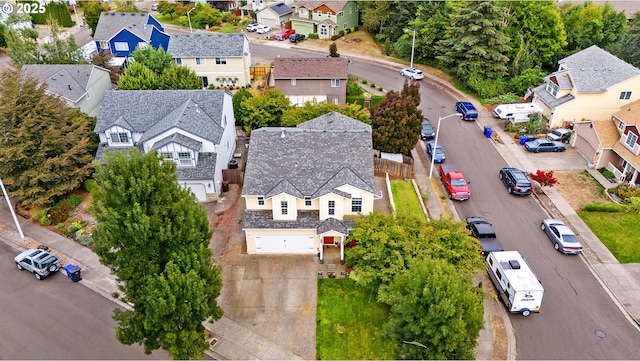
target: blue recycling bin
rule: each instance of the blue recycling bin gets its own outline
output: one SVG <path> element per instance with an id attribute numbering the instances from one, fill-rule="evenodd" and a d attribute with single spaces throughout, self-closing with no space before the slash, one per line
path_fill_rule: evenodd
<path id="1" fill-rule="evenodd" d="M 528 140 L 528 136 L 524 135 L 520 137 L 520 145 L 524 145 Z"/>
<path id="2" fill-rule="evenodd" d="M 70 278 L 73 282 L 77 282 L 81 280 L 82 279 L 81 274 L 81 268 L 72 264 L 70 264 L 63 267 L 66 273 L 68 278 Z"/>
<path id="3" fill-rule="evenodd" d="M 486 138 L 491 138 L 492 132 L 492 128 L 489 126 L 484 126 L 484 133 Z"/>

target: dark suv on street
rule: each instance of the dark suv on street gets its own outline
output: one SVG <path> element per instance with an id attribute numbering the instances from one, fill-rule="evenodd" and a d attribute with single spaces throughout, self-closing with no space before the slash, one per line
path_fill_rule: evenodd
<path id="1" fill-rule="evenodd" d="M 510 168 L 502 168 L 499 173 L 499 177 L 502 181 L 510 194 L 523 195 L 531 195 L 531 182 L 527 176 L 525 172 L 516 168 Z"/>

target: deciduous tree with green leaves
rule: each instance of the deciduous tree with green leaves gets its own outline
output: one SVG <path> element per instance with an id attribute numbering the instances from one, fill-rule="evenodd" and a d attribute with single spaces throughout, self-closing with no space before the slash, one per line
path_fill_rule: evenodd
<path id="1" fill-rule="evenodd" d="M 382 328 L 383 336 L 396 341 L 399 346 L 397 353 L 398 359 L 420 359 L 424 360 L 439 359 L 474 359 L 474 351 L 479 333 L 484 324 L 483 293 L 482 287 L 473 287 L 470 278 L 462 274 L 452 265 L 443 260 L 425 257 L 409 259 L 406 271 L 395 276 L 386 293 L 378 300 L 390 306 L 389 318 Z"/>
<path id="2" fill-rule="evenodd" d="M 241 89 L 236 91 L 232 98 L 232 104 L 236 121 L 236 125 L 244 126 L 244 114 L 242 113 L 242 109 L 241 105 L 243 101 L 247 98 L 255 96 L 247 89 Z"/>
<path id="3" fill-rule="evenodd" d="M 371 117 L 373 144 L 374 148 L 383 152 L 398 153 L 408 155 L 418 142 L 421 130 L 421 125 L 423 118 L 422 112 L 418 107 L 420 103 L 419 88 L 419 84 L 415 81 L 411 81 L 405 80 L 402 91 L 398 92 L 393 90 L 388 92 L 386 98 L 381 101 L 371 112 Z"/>
<path id="4" fill-rule="evenodd" d="M 185 66 L 173 64 L 166 68 L 159 78 L 159 89 L 179 90 L 202 89 L 202 81 L 193 70 Z"/>
<path id="5" fill-rule="evenodd" d="M 108 152 L 105 156 L 105 164 L 97 166 L 95 176 L 99 188 L 92 194 L 98 224 L 94 232 L 95 250 L 103 264 L 109 267 L 117 277 L 123 300 L 134 305 L 132 310 L 114 310 L 114 318 L 117 322 L 116 337 L 123 344 L 142 344 L 147 354 L 158 348 L 165 349 L 173 359 L 200 359 L 209 346 L 204 337 L 203 320 L 216 321 L 224 314 L 216 301 L 221 289 L 220 269 L 211 262 L 212 254 L 208 246 L 212 234 L 206 212 L 197 202 L 192 192 L 178 184 L 175 163 L 160 160 L 155 150 L 144 155 L 135 148 L 127 152 Z"/>
<path id="6" fill-rule="evenodd" d="M 85 1 L 80 3 L 82 6 L 83 15 L 83 19 L 85 23 L 91 30 L 91 36 L 93 37 L 95 33 L 100 16 L 103 11 L 109 11 L 109 4 L 99 1 Z"/>
<path id="7" fill-rule="evenodd" d="M 161 46 L 157 50 L 151 46 L 142 47 L 138 46 L 132 54 L 134 61 L 144 65 L 153 71 L 156 75 L 160 76 L 170 65 L 175 64 L 172 59 L 172 55 L 164 50 Z"/>
<path id="8" fill-rule="evenodd" d="M 126 70 L 122 77 L 121 75 L 118 90 L 154 90 L 159 88 L 159 77 L 151 69 L 139 62 L 133 62 Z"/>
<path id="9" fill-rule="evenodd" d="M 307 121 L 331 112 L 336 112 L 360 121 L 367 124 L 371 124 L 369 110 L 357 104 L 346 104 L 342 107 L 336 104 L 327 102 L 317 103 L 306 102 L 304 106 L 300 107 L 297 106 L 291 107 L 284 111 L 281 125 L 283 126 L 292 127 Z"/>
<path id="10" fill-rule="evenodd" d="M 620 41 L 619 51 L 618 55 L 624 60 L 637 67 L 640 67 L 640 47 L 637 45 L 640 44 L 640 12 L 636 12 L 633 17 L 632 21 L 630 22 L 628 31 Z"/>
<path id="11" fill-rule="evenodd" d="M 54 22 L 50 23 L 51 29 L 50 41 L 40 47 L 37 42 L 37 32 L 35 40 L 30 34 L 30 31 L 24 31 L 8 30 L 6 34 L 7 36 L 7 49 L 9 56 L 14 63 L 18 65 L 31 64 L 78 64 L 84 62 L 79 47 L 76 43 L 73 34 L 63 39 L 58 25 Z"/>
<path id="12" fill-rule="evenodd" d="M 163 0 L 159 2 L 157 9 L 158 12 L 164 15 L 169 15 L 171 20 L 173 16 L 176 13 L 178 5 L 176 2 L 170 3 L 167 0 Z"/>
<path id="13" fill-rule="evenodd" d="M 595 45 L 606 50 L 616 46 L 618 42 L 625 34 L 627 27 L 627 20 L 624 11 L 616 11 L 614 7 L 609 3 L 599 5 L 593 2 L 584 2 L 586 3 L 575 4 L 569 3 L 561 7 L 561 16 L 567 35 L 567 41 L 566 54 L 568 55 Z"/>
<path id="14" fill-rule="evenodd" d="M 272 88 L 265 91 L 265 94 L 251 97 L 245 99 L 241 102 L 240 107 L 244 125 L 246 132 L 262 127 L 280 125 L 282 121 L 282 117 L 285 110 L 289 108 L 289 99 L 282 94 L 278 89 Z"/>
<path id="15" fill-rule="evenodd" d="M 3 180 L 11 196 L 20 200 L 25 206 L 46 206 L 51 205 L 82 185 L 83 181 L 91 174 L 93 168 L 91 164 L 94 158 L 95 144 L 91 135 L 96 120 L 77 109 L 68 107 L 64 100 L 57 96 L 47 94 L 45 85 L 38 85 L 38 80 L 25 75 L 20 75 L 19 70 L 7 69 L 0 74 L 0 126 L 4 135 L 4 141 L 0 143 L 0 164 Z"/>

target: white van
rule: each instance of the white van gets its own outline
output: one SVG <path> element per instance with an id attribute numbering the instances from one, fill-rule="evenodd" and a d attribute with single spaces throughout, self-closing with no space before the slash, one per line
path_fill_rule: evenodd
<path id="1" fill-rule="evenodd" d="M 494 109 L 493 114 L 494 118 L 506 119 L 516 123 L 520 122 L 524 122 L 528 121 L 529 115 L 533 113 L 540 113 L 544 110 L 538 105 L 533 103 L 520 103 L 518 104 L 503 104 L 499 105 Z"/>
<path id="2" fill-rule="evenodd" d="M 544 292 L 543 288 L 540 281 L 524 259 L 517 251 L 490 252 L 486 259 L 488 264 L 488 273 L 497 290 L 500 297 L 511 313 L 521 313 L 524 317 L 528 316 L 533 312 L 539 313 Z"/>

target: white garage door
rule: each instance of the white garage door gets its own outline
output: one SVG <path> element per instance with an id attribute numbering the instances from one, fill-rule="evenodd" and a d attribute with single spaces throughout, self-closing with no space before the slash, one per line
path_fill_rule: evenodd
<path id="1" fill-rule="evenodd" d="M 198 183 L 190 183 L 192 184 L 187 183 L 186 186 L 194 193 L 196 197 L 199 202 L 206 202 L 207 199 L 206 194 L 206 190 L 204 184 Z"/>
<path id="2" fill-rule="evenodd" d="M 315 254 L 314 240 L 313 236 L 297 235 L 268 235 L 264 236 L 256 236 L 256 254 Z"/>

